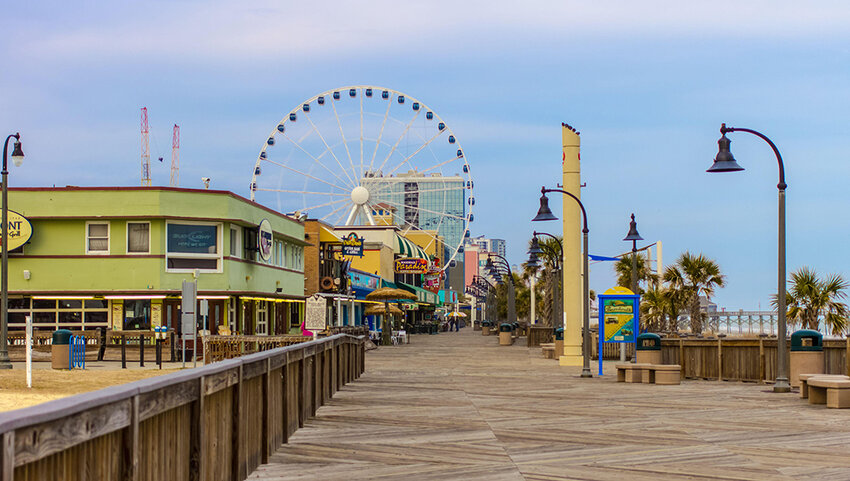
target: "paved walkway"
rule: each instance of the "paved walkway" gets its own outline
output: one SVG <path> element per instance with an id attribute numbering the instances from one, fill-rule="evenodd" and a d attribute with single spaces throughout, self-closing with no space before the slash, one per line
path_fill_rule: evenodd
<path id="1" fill-rule="evenodd" d="M 412 336 L 412 344 L 368 352 L 366 375 L 345 387 L 273 456 L 270 464 L 261 466 L 249 479 L 351 480 L 360 479 L 556 480 L 565 479 L 602 480 L 729 479 L 741 480 L 850 479 L 850 410 L 830 410 L 802 402 L 796 394 L 775 394 L 765 385 L 709 381 L 686 381 L 679 386 L 617 384 L 611 375 L 587 380 L 578 377 L 581 368 L 560 368 L 555 361 L 543 359 L 539 348 L 527 348 L 522 344 L 500 348 L 495 337 L 484 337 L 468 328 L 461 332 Z"/>

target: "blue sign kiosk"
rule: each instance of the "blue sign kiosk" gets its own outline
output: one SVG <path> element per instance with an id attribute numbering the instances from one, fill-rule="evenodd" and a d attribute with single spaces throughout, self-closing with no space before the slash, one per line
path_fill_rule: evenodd
<path id="1" fill-rule="evenodd" d="M 639 326 L 639 316 L 640 296 L 635 294 L 629 289 L 622 287 L 615 287 L 598 296 L 598 318 L 599 336 L 598 359 L 598 375 L 603 376 L 603 348 L 605 343 L 636 343 Z"/>

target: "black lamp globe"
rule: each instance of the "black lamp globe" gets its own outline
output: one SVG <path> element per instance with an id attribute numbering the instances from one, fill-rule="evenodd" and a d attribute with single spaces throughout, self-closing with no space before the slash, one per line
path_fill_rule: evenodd
<path id="1" fill-rule="evenodd" d="M 626 241 L 637 241 L 644 240 L 639 234 L 636 227 L 635 215 L 632 212 L 631 219 L 629 231 L 627 235 L 623 240 Z"/>
<path id="2" fill-rule="evenodd" d="M 529 259 L 526 264 L 528 267 L 535 268 L 540 267 L 540 262 L 538 257 L 536 253 L 531 253 L 529 257 Z"/>
<path id="3" fill-rule="evenodd" d="M 540 190 L 543 192 L 540 199 L 540 206 L 537 215 L 531 221 L 544 221 L 557 220 L 558 218 L 554 216 L 551 210 L 548 205 L 548 200 L 544 188 Z"/>
<path id="4" fill-rule="evenodd" d="M 731 172 L 742 171 L 745 169 L 739 165 L 734 158 L 730 150 L 731 141 L 726 136 L 726 128 L 725 123 L 722 125 L 720 130 L 722 134 L 721 138 L 718 141 L 719 150 L 713 164 L 706 172 L 712 173 L 723 172 Z"/>

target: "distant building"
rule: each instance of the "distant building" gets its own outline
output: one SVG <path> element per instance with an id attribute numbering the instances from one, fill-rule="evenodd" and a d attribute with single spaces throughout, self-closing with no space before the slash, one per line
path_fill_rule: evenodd
<path id="1" fill-rule="evenodd" d="M 504 239 L 486 238 L 483 235 L 469 239 L 467 242 L 474 245 L 477 245 L 480 250 L 497 254 L 503 257 L 506 257 L 506 243 Z"/>

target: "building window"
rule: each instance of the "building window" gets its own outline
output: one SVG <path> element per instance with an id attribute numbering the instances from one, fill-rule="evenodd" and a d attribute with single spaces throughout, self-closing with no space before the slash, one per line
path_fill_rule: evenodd
<path id="1" fill-rule="evenodd" d="M 142 223 L 135 223 L 127 222 L 127 254 L 150 253 L 150 223 L 146 222 Z"/>
<path id="2" fill-rule="evenodd" d="M 101 299 L 51 299 L 24 297 L 20 298 L 9 298 L 9 329 L 25 329 L 26 316 L 32 316 L 34 329 L 53 330 L 64 328 L 75 330 L 86 329 L 91 329 L 108 326 L 109 301 Z"/>
<path id="3" fill-rule="evenodd" d="M 86 224 L 86 254 L 109 254 L 109 223 L 98 223 L 90 222 Z"/>
<path id="4" fill-rule="evenodd" d="M 240 257 L 241 247 L 241 241 L 242 237 L 240 233 L 241 228 L 236 226 L 231 226 L 230 231 L 230 256 L 235 257 Z"/>
<path id="5" fill-rule="evenodd" d="M 209 272 L 221 272 L 221 260 L 223 252 L 221 238 L 222 225 L 210 223 L 191 223 L 187 222 L 175 223 L 168 222 L 166 226 L 166 272 L 191 272 L 196 269 Z"/>
<path id="6" fill-rule="evenodd" d="M 150 299 L 125 299 L 123 303 L 124 316 L 123 325 L 124 330 L 151 330 L 151 303 Z"/>

